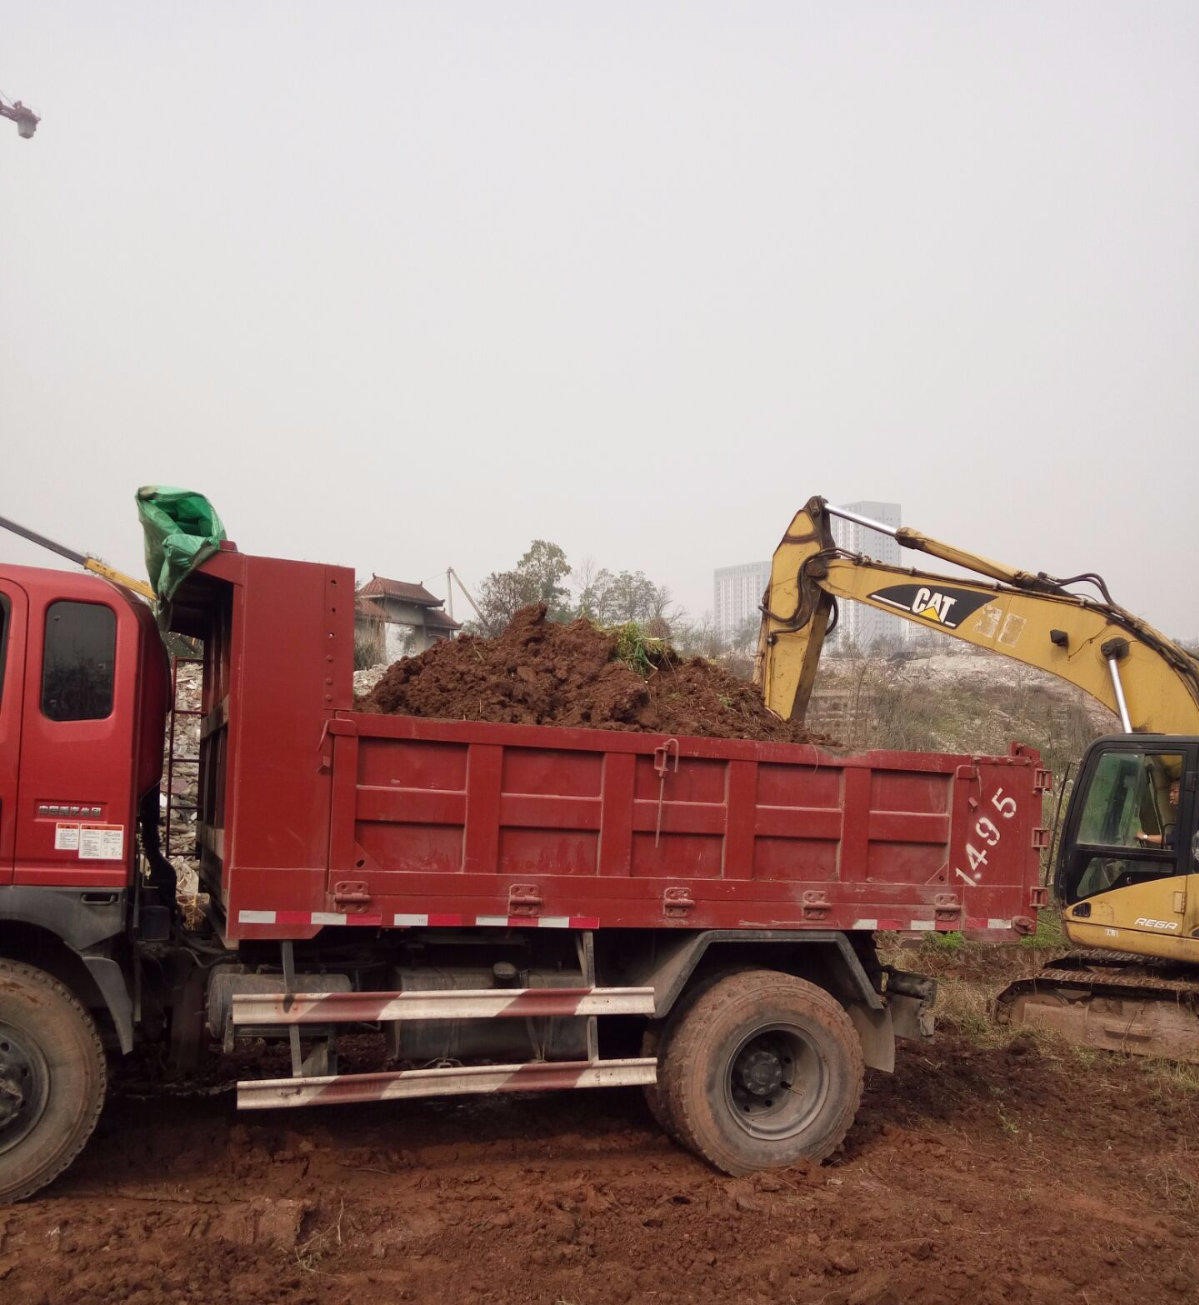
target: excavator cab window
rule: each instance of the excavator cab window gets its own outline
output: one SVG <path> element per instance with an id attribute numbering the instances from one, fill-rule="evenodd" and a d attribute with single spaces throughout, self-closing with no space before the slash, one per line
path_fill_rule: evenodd
<path id="1" fill-rule="evenodd" d="M 1129 748 L 1104 750 L 1082 779 L 1083 788 L 1076 799 L 1080 806 L 1074 836 L 1065 852 L 1064 880 L 1059 889 L 1068 904 L 1097 894 L 1178 873 L 1179 791 L 1186 760 L 1182 754 Z"/>

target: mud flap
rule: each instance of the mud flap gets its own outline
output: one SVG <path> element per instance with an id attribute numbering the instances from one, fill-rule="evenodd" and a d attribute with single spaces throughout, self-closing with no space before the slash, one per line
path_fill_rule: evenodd
<path id="1" fill-rule="evenodd" d="M 134 1042 L 132 1002 L 123 972 L 116 961 L 105 957 L 83 955 L 82 959 L 103 999 L 111 1016 L 122 1054 L 127 1055 L 132 1051 Z"/>
<path id="2" fill-rule="evenodd" d="M 860 1040 L 865 1066 L 889 1073 L 893 1072 L 895 1060 L 895 1033 L 891 1011 L 885 1008 L 880 1010 L 869 1009 L 859 1004 L 853 1004 L 847 1008 Z"/>
<path id="3" fill-rule="evenodd" d="M 927 1039 L 933 1036 L 935 1028 L 934 1005 L 938 986 L 934 979 L 910 972 L 889 968 L 887 972 L 886 998 L 891 1012 L 896 1037 L 911 1039 Z"/>

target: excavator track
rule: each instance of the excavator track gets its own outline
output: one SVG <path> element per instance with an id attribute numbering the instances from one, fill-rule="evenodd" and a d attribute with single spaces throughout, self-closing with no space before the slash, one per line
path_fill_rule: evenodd
<path id="1" fill-rule="evenodd" d="M 1050 1029 L 1075 1045 L 1199 1064 L 1199 979 L 1191 968 L 1166 962 L 1156 963 L 1134 955 L 1096 951 L 1076 951 L 1052 961 L 1037 976 L 1015 982 L 996 997 L 996 1019 L 1001 1023 Z"/>

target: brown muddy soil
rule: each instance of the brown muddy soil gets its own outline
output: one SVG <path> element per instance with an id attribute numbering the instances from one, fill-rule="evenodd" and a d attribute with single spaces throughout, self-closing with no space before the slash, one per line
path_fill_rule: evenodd
<path id="1" fill-rule="evenodd" d="M 372 692 L 358 703 L 362 710 L 444 719 L 567 726 L 702 736 L 795 742 L 822 741 L 797 722 L 784 722 L 765 709 L 757 689 L 703 658 L 683 658 L 667 646 L 651 647 L 644 673 L 619 660 L 619 637 L 580 619 L 565 625 L 547 620 L 544 605 L 521 609 L 504 631 L 493 639 L 464 635 L 392 664 Z"/>
<path id="2" fill-rule="evenodd" d="M 230 1096 L 144 1100 L 116 1093 L 80 1162 L 38 1198 L 0 1211 L 0 1299 L 7 1305 L 211 1305 L 226 1301 L 374 1305 L 400 1301 L 589 1303 L 640 1301 L 822 1302 L 826 1305 L 925 1305 L 1196 1300 L 1199 1179 L 1194 1128 L 1196 1089 L 1133 1061 L 1101 1056 L 1089 1064 L 1030 1040 L 987 1049 L 944 1031 L 932 1044 L 904 1047 L 895 1076 L 871 1075 L 858 1121 L 832 1162 L 743 1179 L 724 1178 L 672 1144 L 654 1127 L 636 1090 L 413 1102 L 236 1116 Z"/>

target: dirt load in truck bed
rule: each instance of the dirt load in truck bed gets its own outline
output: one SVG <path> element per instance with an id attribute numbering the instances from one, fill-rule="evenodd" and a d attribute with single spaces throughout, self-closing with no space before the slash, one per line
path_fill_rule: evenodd
<path id="1" fill-rule="evenodd" d="M 529 606 L 518 611 L 504 631 L 492 639 L 465 635 L 393 664 L 359 705 L 362 710 L 443 719 L 566 726 L 713 737 L 797 742 L 824 741 L 797 722 L 781 721 L 766 709 L 756 688 L 700 657 L 682 657 L 665 644 L 632 645 L 623 661 L 620 635 L 580 619 L 564 625 L 547 620 L 545 606 Z"/>

